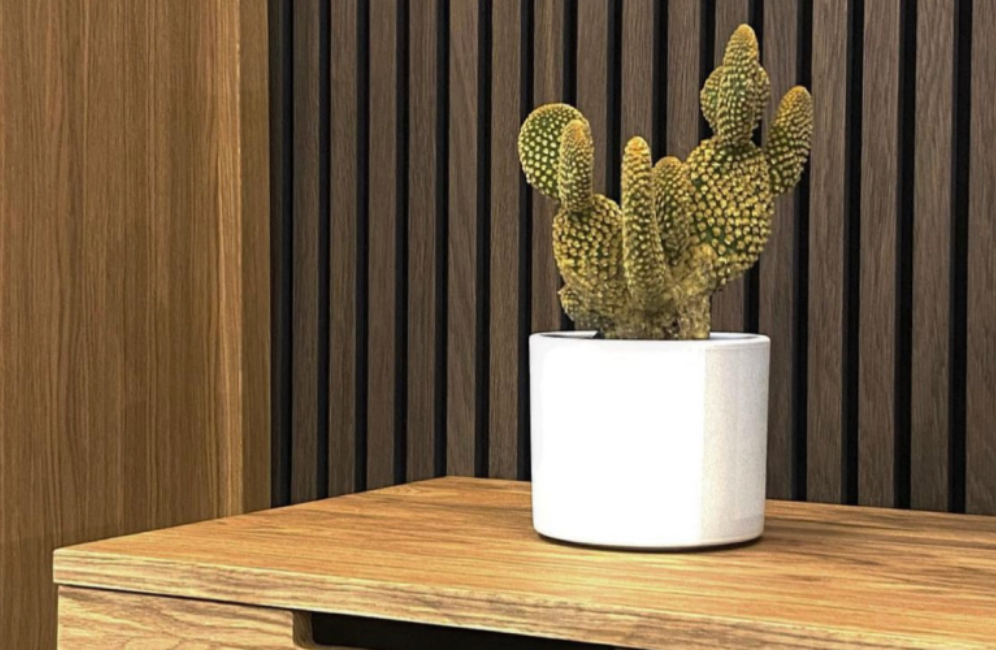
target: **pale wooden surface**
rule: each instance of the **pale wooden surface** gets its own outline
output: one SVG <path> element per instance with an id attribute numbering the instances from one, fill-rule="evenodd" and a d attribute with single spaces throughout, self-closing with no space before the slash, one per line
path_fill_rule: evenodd
<path id="1" fill-rule="evenodd" d="M 59 583 L 308 611 L 343 613 L 645 648 L 987 648 L 996 646 L 996 518 L 770 501 L 766 534 L 757 544 L 712 552 L 664 554 L 612 552 L 553 543 L 540 539 L 531 528 L 528 483 L 447 478 L 63 549 L 55 554 L 55 575 Z"/>
<path id="2" fill-rule="evenodd" d="M 269 506 L 269 195 L 267 14 L 265 0 L 226 2 L 195 0 L 100 1 L 20 0 L 0 3 L 0 648 L 32 650 L 53 648 L 56 641 L 56 595 L 51 576 L 51 550 L 60 546 Z"/>

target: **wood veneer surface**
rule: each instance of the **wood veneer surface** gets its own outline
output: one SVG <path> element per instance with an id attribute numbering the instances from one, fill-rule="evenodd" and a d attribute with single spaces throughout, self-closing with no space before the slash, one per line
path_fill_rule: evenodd
<path id="1" fill-rule="evenodd" d="M 446 478 L 62 549 L 55 556 L 55 577 L 60 584 L 179 596 L 295 610 L 343 613 L 645 648 L 763 647 L 768 648 L 996 648 L 996 518 L 774 501 L 769 502 L 766 534 L 755 544 L 700 553 L 631 553 L 584 548 L 542 540 L 531 528 L 529 485 L 510 481 Z"/>

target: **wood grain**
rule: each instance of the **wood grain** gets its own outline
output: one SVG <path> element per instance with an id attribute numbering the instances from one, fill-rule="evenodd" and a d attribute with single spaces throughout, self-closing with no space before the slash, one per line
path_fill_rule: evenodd
<path id="1" fill-rule="evenodd" d="M 900 0 L 882 0 L 865 4 L 864 39 L 861 192 L 859 368 L 858 397 L 858 500 L 863 505 L 896 506 L 894 466 L 896 459 L 896 376 L 897 316 L 896 263 L 882 263 L 897 258 L 898 181 L 899 175 L 898 142 L 900 50 Z"/>
<path id="2" fill-rule="evenodd" d="M 56 552 L 55 571 L 59 584 L 189 597 L 242 605 L 349 614 L 643 648 L 911 648 L 990 648 L 996 631 L 996 544 L 996 520 L 991 518 L 769 501 L 766 533 L 759 543 L 710 553 L 674 554 L 610 552 L 544 541 L 531 529 L 529 484 L 502 481 L 448 478 L 85 545 Z"/>
<path id="3" fill-rule="evenodd" d="M 318 429 L 319 407 L 318 387 L 319 311 L 319 276 L 322 271 L 319 256 L 319 242 L 322 181 L 319 176 L 320 138 L 320 15 L 319 0 L 306 0 L 293 3 L 293 82 L 295 95 L 293 105 L 293 258 L 292 381 L 292 420 L 291 499 L 294 503 L 318 498 Z"/>
<path id="4" fill-rule="evenodd" d="M 477 238 L 478 122 L 478 35 L 479 8 L 476 2 L 457 2 L 450 5 L 450 35 L 449 86 L 450 90 L 449 157 L 448 279 L 447 380 L 447 472 L 452 475 L 474 475 L 476 415 L 475 406 L 476 366 Z"/>
<path id="5" fill-rule="evenodd" d="M 621 141 L 624 147 L 631 137 L 640 136 L 649 143 L 653 143 L 653 130 L 654 40 L 654 4 L 652 0 L 629 0 L 623 3 L 622 38 L 622 88 Z M 663 157 L 664 153 L 654 151 L 654 159 Z"/>
<path id="6" fill-rule="evenodd" d="M 438 19 L 435 0 L 415 0 L 409 6 L 409 114 L 406 128 L 409 134 L 408 201 L 408 281 L 407 452 L 407 478 L 412 481 L 434 476 L 436 379 L 436 308 L 437 154 L 437 38 L 436 27 Z"/>
<path id="7" fill-rule="evenodd" d="M 330 184 L 330 310 L 329 469 L 329 494 L 333 496 L 353 492 L 356 485 L 356 414 L 357 312 L 357 241 L 359 222 L 357 199 L 357 140 L 358 107 L 357 88 L 357 2 L 332 2 L 330 8 L 332 27 L 331 51 Z"/>
<path id="8" fill-rule="evenodd" d="M 795 351 L 795 245 L 798 189 L 776 199 L 772 232 L 763 254 L 759 282 L 759 331 L 771 338 L 769 403 L 767 495 L 771 498 L 786 499 L 792 497 L 793 473 L 793 430 L 796 388 L 793 374 Z M 772 99 L 765 114 L 763 126 L 771 125 L 779 100 L 797 81 L 797 59 L 799 8 L 796 0 L 766 0 L 764 8 L 763 43 L 762 62 L 769 74 L 772 86 Z"/>
<path id="9" fill-rule="evenodd" d="M 727 284 L 721 291 L 712 297 L 712 331 L 730 331 L 739 332 L 744 330 L 745 322 L 745 275 Z M 714 66 L 721 66 L 727 43 L 738 26 L 749 21 L 749 0 L 723 0 L 716 3 L 716 25 L 714 37 L 715 49 Z"/>
<path id="10" fill-rule="evenodd" d="M 37 0 L 0 5 L 0 296 L 4 315 L 0 336 L 0 633 L 4 647 L 49 648 L 55 645 L 55 599 L 49 554 L 54 546 L 265 507 L 269 497 L 269 315 L 267 274 L 269 189 L 266 18 L 264 3 L 133 2 L 64 3 Z"/>
<path id="11" fill-rule="evenodd" d="M 911 381 L 911 504 L 915 509 L 946 510 L 949 502 L 949 422 L 951 278 L 953 151 L 955 7 L 952 3 L 929 2 L 918 4 L 917 43 L 913 247 L 913 297 Z"/>
<path id="12" fill-rule="evenodd" d="M 199 650 L 290 650 L 315 646 L 311 644 L 305 618 L 283 610 L 241 606 L 192 600 L 62 587 L 59 591 L 59 650 L 121 650 L 146 647 Z"/>
<path id="13" fill-rule="evenodd" d="M 809 284 L 820 289 L 808 292 L 808 321 L 807 472 L 807 498 L 814 501 L 839 502 L 843 499 L 843 443 L 842 394 L 843 324 L 845 192 L 845 144 L 847 77 L 847 4 L 831 0 L 816 0 L 813 5 L 812 68 L 812 92 L 814 99 L 814 131 L 810 167 L 811 189 L 810 197 Z"/>
<path id="14" fill-rule="evenodd" d="M 561 283 L 553 254 L 552 225 L 556 210 L 556 203 L 531 188 L 532 199 L 532 332 L 559 331 L 561 324 L 561 309 L 557 293 Z M 533 4 L 534 18 L 533 93 L 535 106 L 549 103 L 565 101 L 563 84 L 564 70 L 564 26 L 565 3 L 561 0 L 535 0 Z"/>
<path id="15" fill-rule="evenodd" d="M 699 142 L 700 107 L 699 107 L 702 4 L 699 0 L 670 0 L 667 4 L 668 17 L 667 72 L 667 153 L 685 160 Z"/>
<path id="16" fill-rule="evenodd" d="M 489 354 L 489 476 L 512 479 L 517 477 L 518 456 L 519 390 L 519 343 L 525 332 L 519 332 L 518 311 L 520 286 L 519 269 L 520 213 L 520 174 L 516 144 L 520 120 L 521 76 L 520 68 L 521 8 L 516 2 L 498 2 L 493 5 L 491 105 L 490 265 Z"/>
<path id="17" fill-rule="evenodd" d="M 392 2 L 373 2 L 370 6 L 370 44 L 369 167 L 367 171 L 369 186 L 368 240 L 369 244 L 368 336 L 367 427 L 367 487 L 376 488 L 394 484 L 396 387 L 396 328 L 403 325 L 397 322 L 395 269 L 397 261 L 396 223 L 399 218 L 397 200 L 397 136 L 397 4 Z"/>
<path id="18" fill-rule="evenodd" d="M 974 5 L 973 14 L 972 87 L 968 250 L 966 408 L 966 446 L 967 452 L 966 507 L 969 512 L 996 514 L 996 429 L 996 312 L 992 298 L 996 293 L 996 259 L 992 253 L 996 244 L 996 221 L 993 217 L 993 207 L 996 203 L 996 164 L 991 153 L 996 149 L 996 116 L 991 108 L 996 97 L 992 81 L 996 76 L 996 51 L 987 45 L 989 36 L 996 28 L 996 7 L 983 1 Z"/>
<path id="19" fill-rule="evenodd" d="M 605 194 L 612 185 L 609 179 L 610 174 L 619 174 L 621 170 L 608 168 L 609 153 L 608 94 L 608 53 L 609 41 L 608 2 L 582 2 L 578 1 L 577 106 L 590 123 L 595 147 L 594 192 Z"/>

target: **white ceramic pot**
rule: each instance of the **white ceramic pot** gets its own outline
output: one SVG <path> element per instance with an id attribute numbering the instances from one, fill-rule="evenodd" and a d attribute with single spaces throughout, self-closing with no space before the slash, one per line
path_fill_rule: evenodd
<path id="1" fill-rule="evenodd" d="M 675 549 L 737 543 L 761 536 L 764 522 L 770 339 L 762 335 L 714 333 L 705 341 L 656 341 L 594 340 L 592 331 L 532 334 L 530 342 L 533 524 L 541 535 L 576 543 L 629 548 Z"/>

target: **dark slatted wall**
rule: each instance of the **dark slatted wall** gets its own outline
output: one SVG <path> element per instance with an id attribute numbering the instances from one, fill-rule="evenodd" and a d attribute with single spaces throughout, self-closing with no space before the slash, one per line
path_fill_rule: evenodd
<path id="1" fill-rule="evenodd" d="M 556 303 L 559 281 L 550 250 L 553 206 L 523 183 L 514 148 L 519 123 L 534 105 L 552 101 L 573 102 L 590 118 L 597 149 L 596 188 L 617 196 L 621 152 L 627 138 L 640 133 L 662 155 L 686 156 L 707 131 L 698 109 L 698 91 L 736 25 L 748 21 L 757 31 L 776 98 L 797 82 L 812 88 L 816 109 L 812 162 L 797 192 L 778 200 L 774 233 L 759 267 L 714 298 L 714 329 L 760 331 L 772 337 L 769 493 L 772 497 L 996 514 L 996 156 L 996 50 L 985 36 L 996 29 L 996 4 L 978 0 L 271 0 L 274 86 L 275 326 L 275 501 L 300 501 L 446 474 L 528 478 L 528 333 L 570 327 Z"/>

